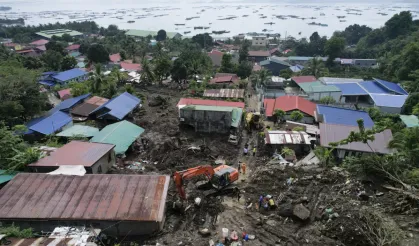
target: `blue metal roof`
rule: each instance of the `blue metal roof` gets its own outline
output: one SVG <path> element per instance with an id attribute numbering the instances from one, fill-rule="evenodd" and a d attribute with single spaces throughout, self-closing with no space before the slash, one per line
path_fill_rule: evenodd
<path id="1" fill-rule="evenodd" d="M 374 78 L 375 81 L 380 84 L 384 87 L 388 89 L 390 91 L 392 91 L 398 94 L 404 95 L 408 95 L 408 94 L 402 87 L 395 83 L 382 80 Z"/>
<path id="2" fill-rule="evenodd" d="M 303 68 L 304 70 L 304 66 L 300 65 L 296 64 L 298 65 L 292 66 L 289 68 L 294 72 L 300 72 Z"/>
<path id="3" fill-rule="evenodd" d="M 51 86 L 55 86 L 56 83 L 50 80 L 42 80 L 38 81 L 38 83 L 44 85 L 49 86 L 53 87 Z"/>
<path id="4" fill-rule="evenodd" d="M 371 93 L 370 95 L 376 106 L 389 107 L 401 108 L 404 104 L 408 96 L 409 95 L 401 95 L 377 94 Z"/>
<path id="5" fill-rule="evenodd" d="M 82 101 L 89 97 L 90 97 L 91 94 L 89 93 L 77 97 L 71 98 L 68 99 L 63 101 L 53 109 L 51 110 L 54 112 L 61 110 L 62 111 L 68 110 L 70 109 L 77 104 Z"/>
<path id="6" fill-rule="evenodd" d="M 88 73 L 78 68 L 75 68 L 73 69 L 62 72 L 59 73 L 53 76 L 51 76 L 55 79 L 63 82 L 71 80 L 87 74 Z"/>
<path id="7" fill-rule="evenodd" d="M 109 115 L 110 115 L 114 117 L 119 120 L 121 120 L 128 114 L 138 105 L 140 104 L 141 100 L 127 92 L 124 92 L 124 93 L 110 100 L 106 103 L 94 110 L 92 113 L 96 112 L 104 108 L 108 109 L 109 111 L 97 117 L 100 118 L 104 116 Z"/>
<path id="8" fill-rule="evenodd" d="M 342 96 L 351 96 L 364 95 L 368 95 L 367 91 L 366 91 L 360 86 L 356 83 L 332 83 L 332 85 L 334 85 L 339 88 L 342 92 Z"/>
<path id="9" fill-rule="evenodd" d="M 72 118 L 67 114 L 63 112 L 59 111 L 55 111 L 57 112 L 51 112 L 45 116 L 32 120 L 26 124 L 29 130 L 26 134 L 28 134 L 34 132 L 38 132 L 47 135 L 54 133 L 58 131 L 63 127 L 71 122 L 72 122 Z"/>
<path id="10" fill-rule="evenodd" d="M 326 123 L 343 125 L 358 126 L 357 119 L 364 119 L 364 125 L 366 128 L 370 128 L 374 126 L 374 123 L 370 117 L 367 112 L 343 108 L 329 106 L 321 105 L 317 105 L 317 113 L 323 115 L 323 122 Z"/>
<path id="11" fill-rule="evenodd" d="M 388 91 L 379 85 L 377 82 L 373 81 L 366 81 L 364 82 L 359 82 L 359 86 L 360 85 L 369 93 L 375 93 L 388 94 Z"/>

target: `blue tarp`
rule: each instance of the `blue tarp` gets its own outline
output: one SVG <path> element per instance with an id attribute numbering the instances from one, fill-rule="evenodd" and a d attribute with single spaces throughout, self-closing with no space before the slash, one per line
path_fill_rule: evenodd
<path id="1" fill-rule="evenodd" d="M 401 108 L 404 104 L 408 96 L 406 95 L 391 95 L 385 94 L 387 95 L 379 94 L 375 94 L 371 93 L 370 95 L 376 106 L 387 107 Z"/>
<path id="2" fill-rule="evenodd" d="M 67 114 L 63 112 L 59 111 L 54 112 L 50 111 L 47 115 L 30 121 L 26 125 L 29 130 L 26 134 L 29 134 L 33 132 L 38 132 L 42 134 L 47 135 L 54 133 L 58 131 L 63 127 L 72 122 L 72 118 Z"/>
<path id="3" fill-rule="evenodd" d="M 375 81 L 380 84 L 384 87 L 388 89 L 390 91 L 392 91 L 398 94 L 404 95 L 408 95 L 408 93 L 401 87 L 398 84 L 382 80 L 374 78 Z"/>
<path id="4" fill-rule="evenodd" d="M 363 82 L 359 82 L 359 86 L 360 85 L 369 93 L 375 93 L 388 94 L 388 91 L 379 85 L 377 82 L 373 81 L 365 81 Z"/>
<path id="5" fill-rule="evenodd" d="M 53 109 L 52 108 L 52 112 L 61 111 L 65 111 L 70 109 L 80 102 L 84 101 L 86 98 L 90 97 L 91 94 L 89 93 L 76 97 L 67 99 L 63 101 Z"/>
<path id="6" fill-rule="evenodd" d="M 80 69 L 76 68 L 62 72 L 59 73 L 51 77 L 62 82 L 68 81 L 88 74 L 84 71 Z"/>
<path id="7" fill-rule="evenodd" d="M 101 118 L 107 115 L 109 115 L 119 120 L 121 120 L 138 106 L 141 102 L 141 100 L 127 92 L 124 92 L 124 93 L 110 100 L 106 103 L 94 110 L 92 113 L 98 112 L 100 110 L 105 108 L 109 111 L 103 114 L 98 116 L 98 118 Z"/>
<path id="8" fill-rule="evenodd" d="M 342 92 L 342 96 L 351 96 L 364 95 L 368 95 L 368 93 L 360 86 L 356 83 L 335 83 L 332 85 L 334 85 L 339 88 Z"/>
<path id="9" fill-rule="evenodd" d="M 317 105 L 317 113 L 323 115 L 323 122 L 325 123 L 345 125 L 354 126 L 358 126 L 357 119 L 364 119 L 364 126 L 367 128 L 372 128 L 374 125 L 374 123 L 370 117 L 367 112 L 343 108 L 321 105 Z"/>

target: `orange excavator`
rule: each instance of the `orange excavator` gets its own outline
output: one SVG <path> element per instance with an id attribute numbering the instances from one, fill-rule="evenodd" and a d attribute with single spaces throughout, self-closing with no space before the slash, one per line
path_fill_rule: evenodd
<path id="1" fill-rule="evenodd" d="M 202 175 L 206 176 L 209 182 L 217 191 L 208 193 L 207 192 L 206 196 L 213 195 L 217 193 L 222 190 L 228 192 L 236 188 L 235 187 L 227 191 L 225 188 L 234 182 L 238 180 L 239 176 L 238 170 L 230 166 L 226 165 L 221 165 L 215 168 L 209 165 L 204 165 L 182 171 L 178 171 L 174 173 L 173 177 L 179 194 L 182 199 L 186 200 L 186 196 L 183 184 L 184 181 L 197 176 Z"/>

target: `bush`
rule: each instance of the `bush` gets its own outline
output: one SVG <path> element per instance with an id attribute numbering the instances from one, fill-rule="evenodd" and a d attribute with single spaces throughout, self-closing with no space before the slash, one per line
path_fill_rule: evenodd
<path id="1" fill-rule="evenodd" d="M 20 230 L 20 227 L 16 226 L 13 223 L 11 226 L 5 227 L 0 227 L 0 234 L 4 234 L 8 237 L 25 238 L 29 238 L 33 237 L 33 233 L 32 228 L 31 228 Z"/>

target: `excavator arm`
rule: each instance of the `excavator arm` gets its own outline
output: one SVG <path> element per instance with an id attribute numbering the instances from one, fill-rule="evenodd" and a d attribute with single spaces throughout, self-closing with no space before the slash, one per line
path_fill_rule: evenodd
<path id="1" fill-rule="evenodd" d="M 205 166 L 200 166 L 188 169 L 183 171 L 179 171 L 175 172 L 173 176 L 174 178 L 175 184 L 180 196 L 182 199 L 186 199 L 186 194 L 183 185 L 183 181 L 200 175 L 205 175 L 210 181 L 213 176 L 214 176 L 214 168 L 209 165 L 203 165 Z"/>

